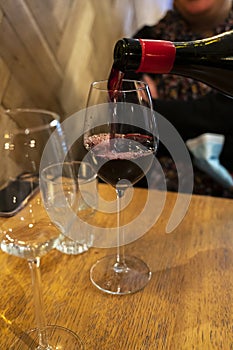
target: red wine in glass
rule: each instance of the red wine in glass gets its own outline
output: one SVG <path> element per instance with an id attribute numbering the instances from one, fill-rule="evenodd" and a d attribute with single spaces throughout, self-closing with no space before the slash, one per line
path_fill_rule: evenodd
<path id="1" fill-rule="evenodd" d="M 152 140 L 152 136 L 139 134 L 116 134 L 113 140 L 111 133 L 105 134 L 93 135 L 88 138 L 86 146 L 91 149 L 93 146 L 92 153 L 93 159 L 98 168 L 98 176 L 104 181 L 115 187 L 119 181 L 126 179 L 133 185 L 143 178 L 150 168 L 153 161 L 155 149 Z M 128 149 L 129 143 L 131 143 L 130 149 L 132 149 L 129 153 Z M 136 146 L 137 151 L 133 151 Z"/>

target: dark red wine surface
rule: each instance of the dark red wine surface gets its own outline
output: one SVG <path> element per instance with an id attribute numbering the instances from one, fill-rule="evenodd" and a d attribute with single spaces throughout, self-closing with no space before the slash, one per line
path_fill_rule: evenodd
<path id="1" fill-rule="evenodd" d="M 101 179 L 115 187 L 119 181 L 125 179 L 131 182 L 132 185 L 139 181 L 149 170 L 153 161 L 154 154 L 154 150 L 152 141 L 152 137 L 145 135 L 138 134 L 116 135 L 114 139 L 111 138 L 110 134 L 102 134 L 98 135 L 94 135 L 88 138 L 86 147 L 91 149 L 94 163 L 97 168 L 97 172 Z"/>

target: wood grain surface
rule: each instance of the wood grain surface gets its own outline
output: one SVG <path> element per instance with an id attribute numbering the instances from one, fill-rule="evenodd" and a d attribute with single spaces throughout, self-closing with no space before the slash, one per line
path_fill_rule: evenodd
<path id="1" fill-rule="evenodd" d="M 179 226 L 170 234 L 165 234 L 165 228 L 176 198 L 176 194 L 168 193 L 164 209 L 158 221 L 143 237 L 125 247 L 126 253 L 141 257 L 151 266 L 152 278 L 148 285 L 141 291 L 132 295 L 122 296 L 113 296 L 102 293 L 91 284 L 89 277 L 90 268 L 95 261 L 105 255 L 115 252 L 114 248 L 108 249 L 92 248 L 86 253 L 76 256 L 66 255 L 54 250 L 43 257 L 41 267 L 45 308 L 48 323 L 67 327 L 78 333 L 85 345 L 86 350 L 146 350 L 165 349 L 184 350 L 233 349 L 233 250 L 233 200 L 193 195 L 188 212 Z M 35 326 L 30 274 L 25 260 L 0 252 L 1 273 L 0 278 L 0 349 L 7 349 L 19 333 Z M 132 201 L 125 214 L 128 221 L 140 212 L 147 198 L 147 191 L 143 189 L 136 189 Z M 115 215 L 102 213 L 97 215 L 98 224 L 107 227 L 115 225 Z M 104 185 L 99 187 L 106 198 L 113 193 Z"/>

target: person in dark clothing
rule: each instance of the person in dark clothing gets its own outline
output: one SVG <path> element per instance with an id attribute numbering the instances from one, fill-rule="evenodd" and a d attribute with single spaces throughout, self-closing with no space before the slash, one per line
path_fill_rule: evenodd
<path id="1" fill-rule="evenodd" d="M 155 110 L 169 120 L 177 130 L 185 142 L 190 139 L 194 139 L 206 133 L 223 135 L 224 141 L 219 157 L 220 167 L 226 171 L 229 175 L 233 175 L 233 99 L 223 95 L 214 89 L 198 81 L 188 78 L 169 74 L 157 75 L 151 75 L 143 74 L 140 78 L 147 82 L 150 88 Z M 229 30 L 233 29 L 233 9 L 232 0 L 174 0 L 173 6 L 158 23 L 152 26 L 145 26 L 138 31 L 133 37 L 137 38 L 176 41 L 190 41 L 210 37 Z M 193 193 L 233 198 L 233 182 L 226 184 L 217 181 L 211 176 L 211 172 L 207 173 L 194 164 L 194 189 Z M 177 190 L 177 176 L 174 174 L 176 170 L 175 166 L 165 147 L 160 145 L 157 156 L 167 177 L 168 190 Z"/>

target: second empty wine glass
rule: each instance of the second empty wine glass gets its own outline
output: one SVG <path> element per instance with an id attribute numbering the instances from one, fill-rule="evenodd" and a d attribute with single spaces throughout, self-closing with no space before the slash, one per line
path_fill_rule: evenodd
<path id="1" fill-rule="evenodd" d="M 93 228 L 90 222 L 95 213 L 97 205 L 97 181 L 96 174 L 90 164 L 80 161 L 67 161 L 63 163 L 56 163 L 44 168 L 41 173 L 41 185 L 43 201 L 51 220 L 59 229 L 61 233 L 59 242 L 55 249 L 67 254 L 77 254 L 86 251 L 92 244 L 92 232 Z"/>

